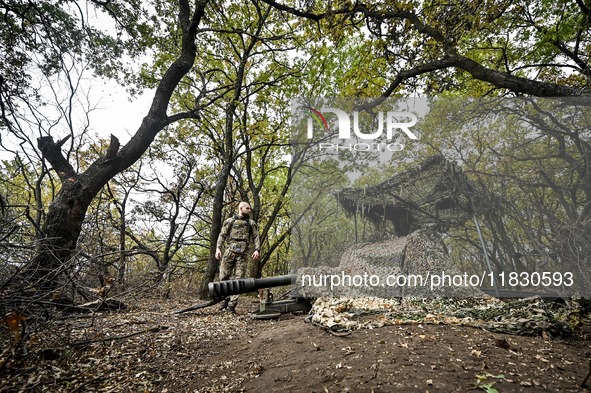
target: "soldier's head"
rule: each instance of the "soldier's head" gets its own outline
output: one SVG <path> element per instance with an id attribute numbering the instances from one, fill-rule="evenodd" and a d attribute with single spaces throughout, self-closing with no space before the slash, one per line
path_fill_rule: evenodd
<path id="1" fill-rule="evenodd" d="M 241 202 L 239 205 L 239 215 L 243 216 L 244 217 L 248 217 L 250 213 L 251 209 L 249 203 L 245 202 Z"/>

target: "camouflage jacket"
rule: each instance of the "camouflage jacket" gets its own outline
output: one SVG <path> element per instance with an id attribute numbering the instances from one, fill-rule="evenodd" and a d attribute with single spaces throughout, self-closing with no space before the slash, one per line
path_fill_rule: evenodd
<path id="1" fill-rule="evenodd" d="M 221 249 L 226 240 L 229 244 L 236 243 L 245 243 L 247 247 L 253 245 L 254 245 L 254 250 L 260 251 L 260 242 L 258 230 L 256 223 L 250 219 L 246 220 L 242 217 L 238 215 L 228 218 L 224 223 L 220 234 L 217 241 L 217 248 Z"/>

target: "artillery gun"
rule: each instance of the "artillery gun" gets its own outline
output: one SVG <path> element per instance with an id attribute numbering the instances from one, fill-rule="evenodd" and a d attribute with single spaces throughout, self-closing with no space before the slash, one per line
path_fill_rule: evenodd
<path id="1" fill-rule="evenodd" d="M 178 314 L 211 306 L 216 304 L 231 296 L 252 292 L 262 289 L 269 289 L 275 287 L 290 285 L 295 284 L 297 278 L 297 274 L 292 274 L 266 278 L 251 278 L 212 282 L 208 286 L 208 297 L 213 300 L 193 306 L 174 312 Z M 271 293 L 269 290 L 265 300 L 261 301 L 259 311 L 249 315 L 255 319 L 266 319 L 277 318 L 281 313 L 296 312 L 308 312 L 312 307 L 309 301 L 303 298 L 291 298 L 274 301 Z"/>

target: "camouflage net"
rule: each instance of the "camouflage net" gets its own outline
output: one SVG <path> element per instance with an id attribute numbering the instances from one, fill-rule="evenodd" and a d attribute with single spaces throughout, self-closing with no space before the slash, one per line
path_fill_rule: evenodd
<path id="1" fill-rule="evenodd" d="M 458 270 L 446 251 L 439 231 L 464 222 L 472 215 L 472 202 L 482 210 L 491 205 L 468 182 L 462 171 L 439 154 L 375 186 L 363 188 L 347 188 L 336 193 L 339 202 L 349 214 L 363 214 L 376 225 L 377 232 L 386 233 L 386 225 L 393 222 L 398 238 L 376 243 L 357 244 L 345 252 L 338 268 L 305 268 L 298 271 L 298 279 L 303 274 L 375 274 L 381 276 L 402 273 L 425 274 L 445 271 L 449 274 L 457 274 Z M 476 287 L 444 287 L 428 288 L 414 285 L 399 288 L 396 293 L 388 293 L 388 289 L 341 288 L 327 293 L 326 288 L 307 287 L 305 296 L 318 298 L 313 307 L 313 323 L 328 329 L 337 331 L 379 327 L 386 325 L 419 323 L 460 325 L 476 327 L 496 332 L 523 335 L 547 334 L 556 337 L 568 336 L 576 327 L 591 323 L 591 301 L 585 298 L 547 302 L 538 297 L 515 300 L 500 300 L 486 295 Z"/>
<path id="2" fill-rule="evenodd" d="M 379 296 L 385 297 L 397 295 L 384 288 L 377 288 L 342 286 L 332 290 L 326 287 L 302 286 L 302 276 L 307 275 L 321 276 L 326 275 L 339 275 L 343 274 L 352 276 L 360 274 L 375 275 L 382 277 L 392 274 L 400 273 L 406 245 L 406 238 L 397 238 L 392 240 L 376 243 L 362 243 L 356 244 L 343 253 L 338 267 L 328 267 L 324 266 L 314 267 L 307 267 L 298 269 L 298 279 L 296 286 L 298 295 L 309 298 L 313 298 L 325 296 L 346 297 Z"/>
<path id="3" fill-rule="evenodd" d="M 444 230 L 455 225 L 461 224 L 470 218 L 472 211 L 469 197 L 476 198 L 476 191 L 469 183 L 461 169 L 440 155 L 436 155 L 429 158 L 416 166 L 402 172 L 379 184 L 362 188 L 346 188 L 335 193 L 338 201 L 349 214 L 360 214 L 371 220 L 377 228 L 383 227 L 386 222 L 393 222 L 397 236 L 403 236 L 421 227 L 429 226 Z"/>
<path id="4" fill-rule="evenodd" d="M 469 326 L 501 333 L 532 336 L 547 334 L 553 337 L 566 337 L 578 327 L 591 324 L 591 300 L 582 298 L 565 301 L 547 302 L 538 297 L 507 301 L 490 297 L 486 298 L 411 298 L 393 299 L 371 298 L 317 298 L 312 310 L 313 314 L 312 322 L 320 326 L 335 331 L 347 331 L 365 328 L 374 328 L 390 325 L 413 324 L 443 324 Z M 374 318 L 360 318 L 367 314 Z"/>
<path id="5" fill-rule="evenodd" d="M 372 286 L 362 285 L 358 286 L 344 285 L 332 288 L 325 285 L 309 285 L 310 280 L 304 280 L 303 276 L 316 276 L 320 282 L 319 277 L 348 275 L 349 276 L 379 276 L 382 283 L 386 282 L 386 277 L 401 275 L 419 275 L 425 279 L 431 274 L 445 272 L 449 275 L 456 275 L 461 273 L 451 260 L 445 249 L 442 239 L 441 234 L 430 229 L 420 229 L 406 236 L 376 243 L 363 243 L 354 245 L 344 252 L 338 267 L 326 267 L 302 268 L 298 269 L 298 280 L 296 284 L 297 295 L 312 298 L 328 296 L 335 297 L 362 297 L 366 296 L 381 297 L 487 297 L 480 289 L 467 286 L 420 285 L 415 282 L 402 286 Z"/>
<path id="6" fill-rule="evenodd" d="M 375 295 L 385 289 L 359 288 L 339 288 L 328 295 L 325 287 L 313 307 L 313 323 L 328 329 L 338 331 L 380 327 L 387 325 L 419 323 L 465 325 L 502 333 L 522 335 L 534 335 L 547 334 L 553 337 L 563 337 L 571 334 L 576 327 L 591 323 L 591 300 L 584 298 L 567 301 L 559 299 L 555 301 L 545 301 L 538 296 L 517 300 L 500 300 L 486 295 L 477 288 L 466 287 L 440 288 L 409 287 L 401 288 L 397 294 Z M 444 270 L 450 274 L 458 273 L 444 250 L 440 234 L 424 228 L 405 237 L 378 243 L 356 245 L 345 253 L 338 268 L 309 268 L 304 270 L 309 274 L 363 274 L 381 274 L 401 272 L 423 273 L 427 271 L 435 272 Z M 309 298 L 311 293 L 321 293 L 320 288 L 307 288 Z M 371 318 L 360 318 L 360 316 L 370 314 Z"/>

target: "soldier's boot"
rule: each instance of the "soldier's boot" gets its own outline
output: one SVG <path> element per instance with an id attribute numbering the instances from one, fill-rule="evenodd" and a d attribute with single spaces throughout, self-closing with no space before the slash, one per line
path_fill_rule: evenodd
<path id="1" fill-rule="evenodd" d="M 229 305 L 227 308 L 228 313 L 236 314 L 234 313 L 236 313 L 235 309 L 235 305 Z"/>
<path id="2" fill-rule="evenodd" d="M 219 308 L 219 311 L 227 310 L 230 299 L 228 296 L 227 298 L 225 298 Z"/>

